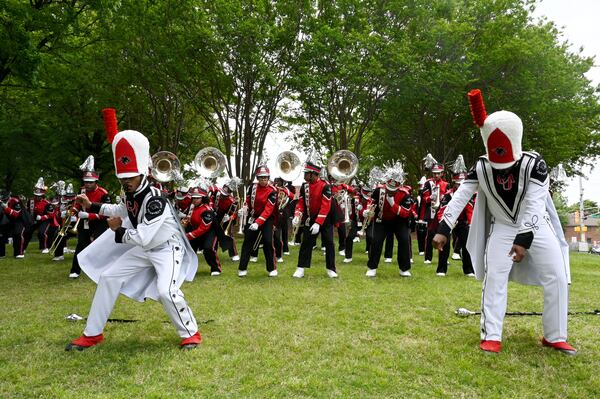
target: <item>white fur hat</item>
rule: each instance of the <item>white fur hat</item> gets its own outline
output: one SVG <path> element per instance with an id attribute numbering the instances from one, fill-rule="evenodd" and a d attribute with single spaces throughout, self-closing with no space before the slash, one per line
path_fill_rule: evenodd
<path id="1" fill-rule="evenodd" d="M 147 175 L 150 165 L 149 142 L 147 138 L 142 133 L 131 130 L 126 130 L 118 133 L 114 138 L 112 144 L 112 148 L 114 159 L 115 169 L 117 178 L 127 178 L 139 175 Z"/>

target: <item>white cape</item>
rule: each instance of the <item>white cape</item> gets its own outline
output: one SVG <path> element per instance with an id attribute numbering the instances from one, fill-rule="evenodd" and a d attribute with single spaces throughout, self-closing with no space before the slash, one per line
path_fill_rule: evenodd
<path id="1" fill-rule="evenodd" d="M 485 195 L 481 195 L 477 197 L 467 242 L 467 249 L 471 257 L 472 262 L 477 279 L 483 280 L 485 272 L 485 258 L 486 245 L 490 230 L 490 226 L 491 216 L 488 209 Z M 549 192 L 546 201 L 546 210 L 550 218 L 550 224 L 556 235 L 563 255 L 565 269 L 567 277 L 568 283 L 571 284 L 569 254 L 569 246 L 565 239 L 563 231 L 555 208 Z M 535 268 L 530 264 L 528 255 L 521 262 L 511 269 L 509 279 L 523 284 L 532 285 L 541 285 L 539 276 Z"/>
<path id="2" fill-rule="evenodd" d="M 113 265 L 122 255 L 131 250 L 137 250 L 142 248 L 128 244 L 115 243 L 115 233 L 108 228 L 104 233 L 78 254 L 78 260 L 81 268 L 91 280 L 98 284 L 101 273 Z M 142 302 L 147 298 L 158 300 L 157 277 L 153 268 L 143 268 L 126 282 L 121 289 L 121 293 L 135 300 Z M 176 285 L 179 290 L 184 281 L 193 281 L 198 265 L 197 255 L 186 238 L 182 227 L 180 225 L 181 240 L 184 246 L 184 254 L 179 274 L 176 279 Z M 131 228 L 132 226 L 128 218 L 123 221 L 123 227 Z M 169 206 L 173 214 L 173 208 Z"/>

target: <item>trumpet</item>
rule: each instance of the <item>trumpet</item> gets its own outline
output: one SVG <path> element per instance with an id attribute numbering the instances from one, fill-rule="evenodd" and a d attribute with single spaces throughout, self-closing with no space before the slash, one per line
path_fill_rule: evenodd
<path id="1" fill-rule="evenodd" d="M 366 230 L 374 217 L 375 213 L 375 205 L 374 203 L 369 205 L 365 211 L 363 223 L 361 230 L 358 233 L 359 236 L 363 236 L 365 234 Z"/>

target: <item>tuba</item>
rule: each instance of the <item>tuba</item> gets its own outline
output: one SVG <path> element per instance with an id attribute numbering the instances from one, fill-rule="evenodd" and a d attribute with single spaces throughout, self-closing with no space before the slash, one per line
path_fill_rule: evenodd
<path id="1" fill-rule="evenodd" d="M 181 175 L 180 169 L 182 168 L 179 160 L 176 155 L 168 151 L 159 151 L 151 157 L 152 166 L 151 167 L 151 174 L 154 179 L 160 183 L 164 183 L 179 179 Z"/>
<path id="2" fill-rule="evenodd" d="M 328 161 L 327 168 L 328 173 L 339 183 L 349 182 L 356 174 L 358 170 L 359 162 L 357 156 L 349 150 L 340 150 L 333 154 Z M 344 190 L 336 194 L 336 199 L 344 212 L 344 223 L 350 223 L 350 198 L 347 191 Z"/>
<path id="3" fill-rule="evenodd" d="M 292 181 L 296 179 L 299 175 L 301 171 L 301 164 L 300 159 L 297 154 L 291 151 L 283 151 L 277 156 L 276 161 L 276 168 L 279 176 L 285 181 Z"/>
<path id="4" fill-rule="evenodd" d="M 219 150 L 213 147 L 207 147 L 200 150 L 196 155 L 193 162 L 196 172 L 204 178 L 215 178 L 222 174 L 226 167 L 227 163 L 225 155 Z"/>

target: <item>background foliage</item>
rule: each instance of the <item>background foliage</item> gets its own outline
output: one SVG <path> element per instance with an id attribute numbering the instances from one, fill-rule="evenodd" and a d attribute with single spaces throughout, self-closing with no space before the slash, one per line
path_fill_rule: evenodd
<path id="1" fill-rule="evenodd" d="M 212 1 L 204 0 L 30 0 L 6 0 L 0 3 L 0 140 L 4 154 L 0 159 L 0 184 L 16 192 L 28 193 L 39 175 L 51 182 L 58 179 L 78 181 L 78 165 L 90 154 L 96 155 L 97 167 L 111 186 L 114 182 L 110 150 L 105 142 L 99 110 L 107 105 L 117 108 L 120 127 L 140 130 L 150 138 L 153 151 L 171 150 L 187 163 L 200 148 L 211 145 L 234 157 L 231 166 L 247 181 L 262 155 L 265 135 L 295 129 L 298 144 L 316 146 L 325 153 L 348 148 L 360 156 L 364 176 L 372 166 L 390 159 L 404 159 L 411 185 L 423 174 L 421 159 L 429 151 L 441 162 L 450 163 L 461 152 L 469 165 L 484 149 L 469 114 L 465 93 L 472 88 L 482 88 L 489 112 L 505 108 L 520 115 L 525 125 L 524 148 L 542 152 L 551 167 L 563 161 L 569 171 L 600 153 L 598 91 L 584 76 L 594 61 L 568 49 L 554 23 L 532 19 L 533 0 L 388 0 L 341 0 L 330 2 L 255 0 Z"/>

